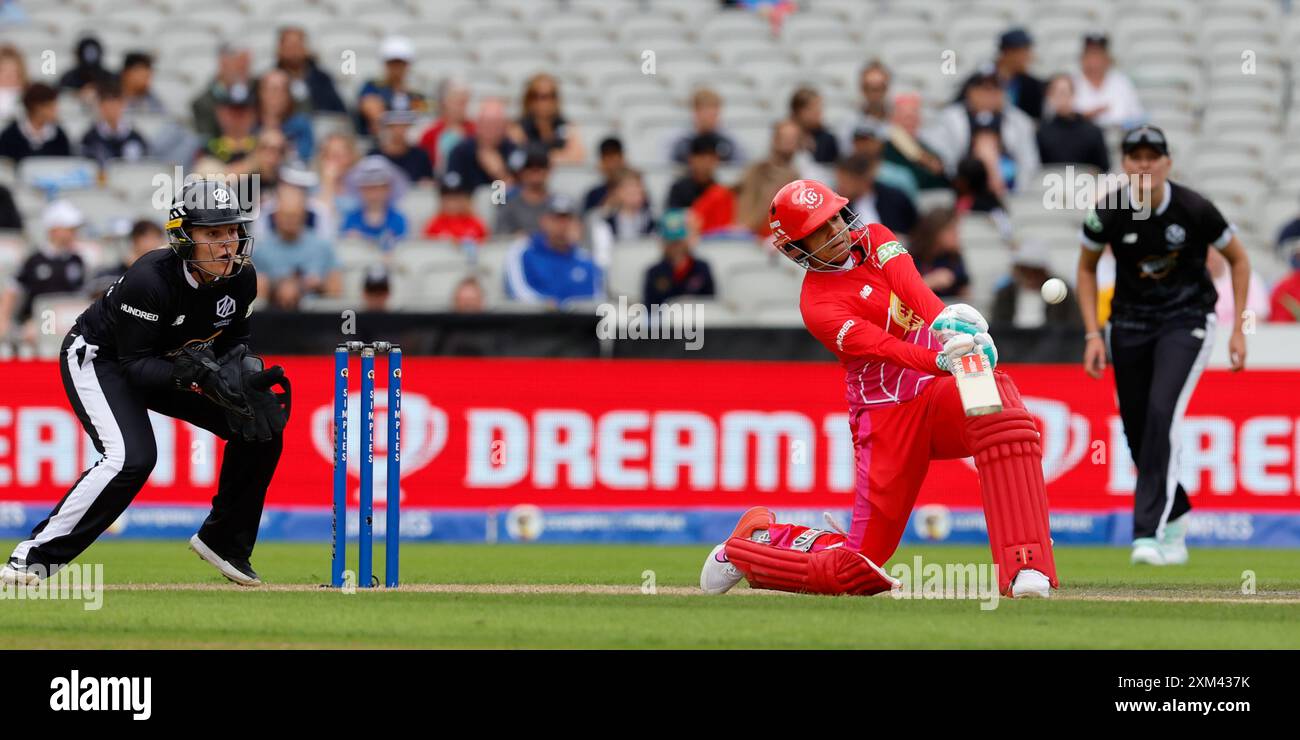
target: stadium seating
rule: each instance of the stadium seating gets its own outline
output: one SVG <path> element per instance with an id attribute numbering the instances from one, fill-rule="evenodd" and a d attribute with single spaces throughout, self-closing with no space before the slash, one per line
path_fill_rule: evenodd
<path id="1" fill-rule="evenodd" d="M 31 23 L 0 30 L 0 42 L 13 44 L 27 57 L 29 77 L 47 48 L 66 61 L 80 33 L 94 31 L 104 43 L 110 66 L 136 46 L 156 53 L 153 91 L 169 107 L 166 115 L 135 115 L 133 124 L 148 139 L 188 122 L 189 104 L 215 72 L 217 45 L 230 39 L 252 47 L 256 72 L 270 65 L 275 28 L 289 22 L 301 26 L 350 106 L 361 85 L 381 68 L 374 54 L 383 36 L 397 31 L 411 37 L 418 57 L 412 73 L 427 96 L 443 78 L 467 80 L 477 98 L 498 94 L 517 112 L 524 79 L 545 70 L 559 78 L 565 115 L 577 125 L 588 152 L 588 163 L 554 168 L 551 188 L 578 197 L 601 179 L 594 166 L 596 145 L 607 135 L 621 135 L 630 163 L 642 170 L 648 197 L 657 210 L 680 169 L 666 160 L 670 139 L 690 126 L 690 92 L 706 84 L 724 96 L 724 125 L 751 157 L 762 157 L 793 89 L 806 83 L 820 89 L 830 130 L 840 133 L 855 111 L 859 69 L 874 56 L 891 66 L 895 89 L 921 92 L 928 116 L 950 100 L 963 76 L 994 53 L 998 33 L 1019 23 L 1036 39 L 1036 74 L 1072 69 L 1084 30 L 1106 29 L 1120 67 L 1134 80 L 1151 120 L 1165 128 L 1171 139 L 1177 175 L 1213 197 L 1240 228 L 1244 242 L 1269 282 L 1285 267 L 1271 259 L 1271 240 L 1300 207 L 1300 10 L 1272 0 L 935 0 L 903 3 L 880 0 L 802 0 L 775 35 L 767 19 L 708 0 L 502 0 L 427 2 L 408 0 L 237 0 L 217 6 L 197 0 L 45 0 L 23 3 Z M 336 246 L 350 300 L 358 295 L 363 268 L 385 259 L 393 270 L 393 306 L 405 310 L 446 308 L 454 284 L 466 274 L 479 274 L 492 304 L 501 305 L 506 240 L 493 240 L 473 254 L 417 238 L 439 201 L 431 189 L 413 189 L 399 203 L 414 238 L 386 256 L 370 245 L 341 240 Z M 172 174 L 167 161 L 109 162 L 102 173 L 92 160 L 32 158 L 17 167 L 0 161 L 0 181 L 12 189 L 30 239 L 39 239 L 41 208 L 57 191 L 86 213 L 89 237 L 108 233 L 111 219 L 155 213 L 156 174 Z M 720 293 L 712 309 L 731 322 L 798 323 L 789 303 L 798 280 L 753 242 L 703 242 L 697 251 L 712 264 Z M 1043 210 L 1040 181 L 1027 183 L 1008 200 L 1017 238 L 1048 242 L 1053 267 L 1071 276 L 1079 213 Z M 985 217 L 963 218 L 960 229 L 976 305 L 986 305 L 1010 261 L 1002 235 Z M 645 268 L 660 258 L 659 244 L 650 240 L 616 245 L 607 284 L 612 295 L 640 296 Z M 75 142 L 89 125 L 92 115 L 70 94 L 60 104 L 63 125 Z M 318 114 L 311 120 L 315 139 L 353 128 L 348 115 Z M 0 238 L 0 277 L 9 275 L 22 255 L 13 241 Z M 491 193 L 478 191 L 473 206 L 491 223 Z M 359 74 L 337 74 L 338 61 L 354 53 Z M 951 202 L 952 194 L 923 194 L 921 208 Z M 736 182 L 743 168 L 733 165 L 718 174 L 724 185 Z M 939 62 L 952 50 L 957 74 L 942 73 Z M 654 69 L 644 70 L 645 52 L 653 52 Z M 317 298 L 304 308 L 336 307 Z M 1113 153 L 1118 132 L 1106 132 Z"/>

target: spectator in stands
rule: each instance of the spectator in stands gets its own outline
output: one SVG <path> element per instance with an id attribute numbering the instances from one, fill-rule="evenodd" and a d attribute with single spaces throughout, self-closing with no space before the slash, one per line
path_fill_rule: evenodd
<path id="1" fill-rule="evenodd" d="M 246 167 L 251 164 L 242 162 L 252 155 L 257 142 L 253 132 L 256 121 L 252 89 L 241 85 L 236 85 L 225 90 L 216 100 L 216 116 L 218 123 L 218 135 L 208 140 L 200 153 L 200 157 L 210 162 L 196 164 L 196 169 L 205 172 L 222 169 L 213 165 L 213 160 L 218 165 L 225 166 L 232 171 L 241 166 Z"/>
<path id="2" fill-rule="evenodd" d="M 230 43 L 223 43 L 218 50 L 217 72 L 201 94 L 192 101 L 191 106 L 196 133 L 206 141 L 216 137 L 220 134 L 216 111 L 218 101 L 229 96 L 229 90 L 242 86 L 245 91 L 252 89 L 253 81 L 251 74 L 251 54 L 248 48 Z"/>
<path id="3" fill-rule="evenodd" d="M 602 205 L 605 201 L 614 179 L 627 167 L 622 140 L 615 136 L 610 136 L 601 141 L 598 149 L 599 153 L 598 168 L 603 178 L 602 182 L 593 187 L 586 193 L 583 204 L 583 210 L 584 214 Z"/>
<path id="4" fill-rule="evenodd" d="M 505 287 L 508 298 L 523 303 L 561 306 L 570 300 L 593 300 L 597 298 L 602 279 L 600 271 L 586 252 L 578 247 L 580 228 L 577 202 L 564 195 L 554 195 L 549 199 L 538 230 L 522 238 L 512 247 L 505 264 Z"/>
<path id="5" fill-rule="evenodd" d="M 75 48 L 76 65 L 60 78 L 59 88 L 76 90 L 85 99 L 93 92 L 93 86 L 103 80 L 113 78 L 113 74 L 103 66 L 103 46 L 93 35 L 80 38 Z"/>
<path id="6" fill-rule="evenodd" d="M 953 180 L 956 197 L 955 209 L 960 215 L 969 212 L 993 214 L 1005 214 L 1005 206 L 1001 198 L 990 187 L 987 167 L 982 160 L 974 157 L 966 157 L 959 165 Z"/>
<path id="7" fill-rule="evenodd" d="M 148 252 L 165 245 L 167 241 L 161 227 L 153 221 L 141 218 L 133 223 L 128 234 L 129 248 L 118 264 L 103 267 L 94 274 L 89 287 L 92 298 L 96 299 L 104 294 L 126 271 L 137 259 Z"/>
<path id="8" fill-rule="evenodd" d="M 548 151 L 543 147 L 535 145 L 528 148 L 515 175 L 517 184 L 506 193 L 506 202 L 495 208 L 495 220 L 492 232 L 501 235 L 522 235 L 536 231 L 548 206 L 550 195 L 549 186 L 550 164 Z"/>
<path id="9" fill-rule="evenodd" d="M 1072 293 L 1067 293 L 1066 299 L 1057 304 L 1048 304 L 1042 299 L 1041 286 L 1053 276 L 1049 271 L 1047 252 L 1044 246 L 1034 241 L 1020 244 L 1013 254 L 1011 275 L 994 291 L 992 312 L 989 319 L 992 326 L 998 328 L 1035 329 L 1046 326 L 1076 329 L 1082 327 L 1079 309 Z"/>
<path id="10" fill-rule="evenodd" d="M 693 142 L 700 136 L 711 136 L 715 142 L 715 149 L 720 162 L 731 164 L 740 163 L 744 158 L 743 153 L 735 140 L 721 128 L 722 97 L 710 88 L 699 88 L 692 93 L 691 101 L 693 124 L 691 129 L 681 134 L 673 140 L 670 151 L 670 155 L 673 161 L 680 164 L 686 164 L 690 156 L 690 150 Z"/>
<path id="11" fill-rule="evenodd" d="M 1073 77 L 1075 92 L 1075 106 L 1085 117 L 1102 127 L 1116 126 L 1129 127 L 1144 121 L 1145 115 L 1135 87 L 1127 75 L 1114 67 L 1114 61 L 1110 54 L 1108 37 L 1103 34 L 1090 34 L 1085 36 L 1079 71 Z"/>
<path id="12" fill-rule="evenodd" d="M 241 167 L 226 170 L 230 172 L 247 172 L 258 176 L 263 198 L 274 191 L 280 183 L 281 176 L 286 167 L 286 162 L 289 158 L 289 143 L 284 134 L 276 129 L 269 129 L 261 132 L 257 139 L 252 156 L 244 159 Z"/>
<path id="13" fill-rule="evenodd" d="M 305 31 L 301 27 L 287 26 L 281 28 L 278 33 L 276 68 L 286 72 L 290 79 L 290 92 L 295 102 L 295 109 L 309 114 L 321 112 L 346 113 L 346 107 L 330 76 L 319 67 L 309 49 Z"/>
<path id="14" fill-rule="evenodd" d="M 919 191 L 915 175 L 907 167 L 884 159 L 884 154 L 890 128 L 871 122 L 864 121 L 853 134 L 852 145 L 849 156 L 863 157 L 876 163 L 876 180 L 904 192 L 909 199 L 915 199 Z"/>
<path id="15" fill-rule="evenodd" d="M 331 297 L 341 295 L 342 281 L 332 243 L 306 227 L 307 214 L 305 193 L 298 188 L 288 188 L 281 193 L 276 213 L 274 228 L 258 239 L 254 259 L 257 268 L 258 294 L 267 297 L 271 306 L 286 310 L 295 310 L 304 295 L 313 294 Z"/>
<path id="16" fill-rule="evenodd" d="M 350 212 L 361 205 L 346 188 L 345 177 L 359 159 L 355 140 L 350 133 L 338 132 L 327 135 L 321 145 L 318 159 L 319 185 L 318 197 L 334 217 L 336 224 L 343 214 Z"/>
<path id="17" fill-rule="evenodd" d="M 362 293 L 364 311 L 373 312 L 383 312 L 388 310 L 388 304 L 391 293 L 390 279 L 388 269 L 380 262 L 366 267 L 363 278 Z"/>
<path id="18" fill-rule="evenodd" d="M 287 138 L 295 158 L 303 162 L 310 162 L 314 152 L 314 136 L 310 118 L 306 113 L 295 110 L 293 99 L 290 92 L 290 81 L 287 73 L 279 69 L 271 69 L 258 80 L 256 90 L 256 118 L 259 131 L 278 130 Z"/>
<path id="19" fill-rule="evenodd" d="M 372 154 L 379 154 L 387 158 L 403 172 L 411 183 L 418 186 L 432 181 L 434 176 L 433 168 L 428 155 L 422 148 L 410 146 L 408 134 L 417 114 L 407 110 L 395 110 L 382 113 L 377 145 Z"/>
<path id="20" fill-rule="evenodd" d="M 1080 164 L 1090 166 L 1103 173 L 1110 170 L 1109 155 L 1102 130 L 1075 110 L 1073 81 L 1069 75 L 1059 73 L 1050 78 L 1047 87 L 1047 100 L 1044 117 L 1037 134 L 1037 142 L 1042 164 Z"/>
<path id="21" fill-rule="evenodd" d="M 10 190 L 6 185 L 0 183 L 0 230 L 12 230 L 21 231 L 23 227 L 22 215 L 17 206 Z"/>
<path id="22" fill-rule="evenodd" d="M 22 94 L 27 84 L 26 68 L 21 53 L 11 44 L 0 45 L 0 123 L 7 122 L 19 114 Z"/>
<path id="23" fill-rule="evenodd" d="M 809 87 L 801 87 L 792 94 L 789 107 L 791 119 L 801 130 L 800 148 L 808 152 L 814 161 L 820 164 L 830 164 L 839 160 L 839 146 L 835 137 L 825 126 L 823 120 L 823 103 L 821 95 L 815 90 Z"/>
<path id="24" fill-rule="evenodd" d="M 1269 321 L 1300 323 L 1300 219 L 1290 225 L 1297 228 L 1297 235 L 1279 241 L 1279 247 L 1285 249 L 1289 256 L 1291 272 L 1276 285 L 1270 298 L 1270 306 Z"/>
<path id="25" fill-rule="evenodd" d="M 893 98 L 882 154 L 883 160 L 879 180 L 907 190 L 907 178 L 898 171 L 902 167 L 910 174 L 916 190 L 949 189 L 950 184 L 945 174 L 943 161 L 920 139 L 923 102 L 921 96 L 915 93 L 900 93 Z"/>
<path id="26" fill-rule="evenodd" d="M 540 73 L 528 78 L 523 95 L 523 110 L 521 118 L 511 126 L 510 135 L 520 146 L 542 146 L 549 151 L 552 163 L 561 165 L 584 163 L 586 155 L 578 126 L 564 117 L 561 109 L 558 80 L 548 73 Z"/>
<path id="27" fill-rule="evenodd" d="M 384 74 L 382 78 L 369 81 L 360 90 L 358 106 L 358 131 L 363 134 L 375 135 L 379 132 L 384 113 L 390 111 L 425 111 L 427 106 L 424 96 L 409 87 L 408 73 L 415 56 L 413 43 L 405 36 L 391 35 L 381 41 L 379 55 L 384 64 Z"/>
<path id="28" fill-rule="evenodd" d="M 643 292 L 643 300 L 646 305 L 663 304 L 678 296 L 711 297 L 715 295 L 715 287 L 711 269 L 708 263 L 697 258 L 693 253 L 695 239 L 691 231 L 688 212 L 677 208 L 664 214 L 659 230 L 665 258 L 649 268 L 645 274 Z"/>
<path id="29" fill-rule="evenodd" d="M 456 173 L 449 172 L 441 178 L 439 186 L 439 211 L 429 220 L 424 229 L 424 237 L 431 239 L 442 239 L 454 241 L 462 245 L 467 243 L 480 244 L 485 241 L 489 234 L 487 226 L 474 212 L 472 206 L 472 191 L 463 184 Z"/>
<path id="30" fill-rule="evenodd" d="M 1215 311 L 1220 325 L 1233 326 L 1235 317 L 1234 296 L 1230 266 L 1219 249 L 1208 249 L 1206 259 L 1206 267 L 1218 294 Z M 1270 296 L 1267 286 L 1257 271 L 1252 267 L 1250 271 L 1246 304 L 1246 310 L 1254 315 L 1254 321 L 1264 321 L 1271 313 Z"/>
<path id="31" fill-rule="evenodd" d="M 504 104 L 498 99 L 493 98 L 480 102 L 475 128 L 475 134 L 464 139 L 451 150 L 448 159 L 447 170 L 459 174 L 462 184 L 472 190 L 495 181 L 511 182 L 511 162 L 522 156 L 522 152 L 506 134 L 507 124 Z"/>
<path id="32" fill-rule="evenodd" d="M 443 81 L 438 90 L 438 118 L 423 132 L 418 145 L 427 154 L 436 173 L 442 173 L 446 168 L 450 151 L 463 140 L 474 135 L 475 129 L 474 122 L 468 119 L 468 109 L 471 93 L 470 88 L 463 82 L 451 79 Z"/>
<path id="33" fill-rule="evenodd" d="M 859 74 L 859 89 L 862 95 L 860 106 L 849 126 L 845 138 L 847 149 L 851 150 L 854 133 L 864 126 L 875 128 L 881 126 L 889 120 L 891 111 L 889 103 L 889 89 L 891 82 L 891 74 L 886 66 L 878 59 L 873 59 L 863 66 Z"/>
<path id="34" fill-rule="evenodd" d="M 471 275 L 465 277 L 457 283 L 453 290 L 452 303 L 452 310 L 457 313 L 482 313 L 485 309 L 485 298 L 483 289 L 477 278 Z"/>
<path id="35" fill-rule="evenodd" d="M 969 277 L 961 255 L 957 213 L 951 208 L 937 208 L 922 215 L 911 235 L 909 248 L 918 271 L 934 293 L 941 298 L 964 298 L 970 295 Z"/>
<path id="36" fill-rule="evenodd" d="M 943 108 L 934 122 L 923 133 L 924 140 L 939 156 L 948 172 L 954 173 L 958 163 L 968 156 L 980 158 L 988 169 L 990 186 L 996 194 L 1014 188 L 1016 180 L 1025 181 L 1034 176 L 1040 167 L 1035 137 L 1035 124 L 1022 110 L 1008 105 L 995 70 L 991 65 L 986 65 L 976 72 L 967 83 L 962 101 Z"/>
<path id="37" fill-rule="evenodd" d="M 98 117 L 82 137 L 81 146 L 82 155 L 97 160 L 102 169 L 110 159 L 121 159 L 131 161 L 139 160 L 147 154 L 148 148 L 145 141 L 124 116 L 125 107 L 120 85 L 114 79 L 97 84 Z"/>
<path id="38" fill-rule="evenodd" d="M 84 261 L 74 250 L 77 239 L 77 231 L 84 221 L 81 212 L 69 202 L 58 199 L 46 207 L 42 217 L 47 236 L 45 243 L 31 254 L 21 265 L 9 285 L 0 289 L 0 340 L 9 335 L 15 322 L 22 327 L 31 317 L 34 300 L 43 295 L 80 292 L 85 284 L 86 277 Z M 21 338 L 25 343 L 35 339 L 35 324 L 24 326 Z"/>
<path id="39" fill-rule="evenodd" d="M 590 231 L 593 256 L 598 265 L 605 267 L 609 265 L 614 245 L 620 242 L 645 238 L 656 231 L 656 221 L 650 207 L 641 174 L 636 170 L 628 168 L 615 175 L 606 199 L 600 208 L 593 212 L 590 219 Z"/>
<path id="40" fill-rule="evenodd" d="M 253 227 L 255 236 L 259 236 L 264 228 L 273 228 L 276 212 L 282 191 L 292 189 L 298 191 L 288 196 L 295 199 L 306 197 L 306 228 L 330 241 L 336 238 L 341 217 L 331 206 L 330 202 L 320 196 L 320 180 L 318 175 L 296 161 L 279 167 L 275 188 L 262 187 L 261 215 Z"/>
<path id="41" fill-rule="evenodd" d="M 998 54 L 995 64 L 996 73 L 1008 101 L 1034 120 L 1042 119 L 1045 90 L 1043 81 L 1028 73 L 1033 60 L 1033 39 L 1025 29 L 1017 27 L 1009 30 L 1000 37 Z"/>
<path id="42" fill-rule="evenodd" d="M 861 155 L 851 155 L 840 160 L 835 166 L 835 191 L 849 200 L 849 207 L 866 223 L 881 223 L 896 234 L 908 235 L 916 224 L 918 216 L 915 206 L 905 192 L 875 180 L 880 160 Z"/>
<path id="43" fill-rule="evenodd" d="M 407 235 L 407 222 L 404 215 L 397 209 L 396 204 L 408 189 L 409 183 L 404 174 L 390 161 L 382 156 L 373 154 L 362 159 L 350 172 L 347 179 L 349 190 L 354 193 L 360 203 L 360 207 L 344 215 L 339 234 L 344 238 L 360 238 L 371 242 L 384 251 L 390 250 Z"/>
<path id="44" fill-rule="evenodd" d="M 672 184 L 666 199 L 666 205 L 668 209 L 689 208 L 697 220 L 702 236 L 730 229 L 736 220 L 736 197 L 734 191 L 716 182 L 716 174 L 721 158 L 719 152 L 722 140 L 714 132 L 697 135 L 691 142 L 684 175 Z"/>
<path id="45" fill-rule="evenodd" d="M 68 156 L 72 153 L 69 140 L 58 122 L 58 92 L 44 83 L 32 83 L 22 95 L 23 111 L 0 134 L 0 157 L 8 157 L 16 164 L 28 156 Z"/>
<path id="46" fill-rule="evenodd" d="M 165 104 L 152 92 L 153 59 L 150 54 L 139 51 L 132 51 L 125 55 L 120 80 L 125 109 L 128 114 L 162 114 L 166 112 Z"/>
<path id="47" fill-rule="evenodd" d="M 787 119 L 776 123 L 773 127 L 771 143 L 768 157 L 749 166 L 742 175 L 735 187 L 735 222 L 757 236 L 765 237 L 771 233 L 769 207 L 774 196 L 781 187 L 801 176 L 795 161 L 804 132 L 794 121 Z M 715 229 L 701 229 L 706 234 Z"/>

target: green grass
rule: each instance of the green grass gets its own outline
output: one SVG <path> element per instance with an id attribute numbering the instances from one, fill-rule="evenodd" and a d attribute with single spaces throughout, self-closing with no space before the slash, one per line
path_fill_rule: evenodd
<path id="1" fill-rule="evenodd" d="M 600 584 L 625 587 L 627 593 L 358 592 L 224 588 L 222 579 L 178 542 L 107 541 L 95 545 L 79 562 L 103 564 L 107 583 L 138 585 L 104 591 L 102 609 L 88 612 L 81 601 L 0 601 L 0 648 L 362 647 L 383 648 L 678 648 L 768 647 L 782 648 L 1300 648 L 1300 572 L 1295 551 L 1245 550 L 1195 550 L 1191 566 L 1174 569 L 1137 569 L 1127 564 L 1127 550 L 1110 548 L 1059 548 L 1056 555 L 1064 587 L 1053 601 L 1001 601 L 987 612 L 975 601 L 730 594 L 712 598 L 683 591 L 697 583 L 699 565 L 708 548 L 694 547 L 409 544 L 403 548 L 403 584 Z M 254 563 L 269 584 L 319 584 L 328 578 L 328 546 L 268 543 L 258 547 Z M 946 546 L 902 549 L 891 564 L 920 555 L 928 562 L 986 562 L 986 548 Z M 1255 572 L 1257 596 L 1241 595 L 1244 570 Z M 653 571 L 658 594 L 640 593 L 646 570 Z M 376 548 L 375 563 L 382 573 L 382 548 Z"/>

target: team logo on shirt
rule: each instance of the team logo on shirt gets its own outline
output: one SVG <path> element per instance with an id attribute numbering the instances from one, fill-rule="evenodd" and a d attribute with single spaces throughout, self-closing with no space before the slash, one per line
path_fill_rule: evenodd
<path id="1" fill-rule="evenodd" d="M 1177 261 L 1177 253 L 1164 255 L 1154 255 L 1143 259 L 1138 262 L 1139 273 L 1141 278 L 1161 280 L 1172 271 Z"/>
<path id="2" fill-rule="evenodd" d="M 1186 237 L 1185 229 L 1180 224 L 1169 224 L 1165 231 L 1165 238 L 1168 246 L 1172 249 L 1177 249 L 1181 247 Z"/>
<path id="3" fill-rule="evenodd" d="M 902 328 L 905 334 L 923 328 L 926 324 L 925 319 L 903 303 L 896 294 L 890 293 L 890 319 Z"/>
<path id="4" fill-rule="evenodd" d="M 224 296 L 217 302 L 216 309 L 216 315 L 220 318 L 225 318 L 231 316 L 234 312 L 236 308 L 236 302 L 231 296 Z"/>

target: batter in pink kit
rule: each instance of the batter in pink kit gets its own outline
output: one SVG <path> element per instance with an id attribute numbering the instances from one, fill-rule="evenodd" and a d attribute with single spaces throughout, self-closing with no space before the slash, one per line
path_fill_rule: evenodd
<path id="1" fill-rule="evenodd" d="M 843 198 L 818 181 L 798 180 L 785 185 L 773 199 L 769 217 L 778 249 L 806 269 L 799 305 L 806 327 L 843 364 L 856 465 L 853 516 L 846 532 L 778 523 L 766 507 L 747 510 L 729 539 L 712 550 L 700 575 L 703 590 L 721 594 L 745 578 L 753 588 L 832 594 L 872 594 L 891 589 L 893 582 L 883 568 L 898 546 L 931 460 L 975 457 L 993 559 L 999 567 L 999 591 L 1013 597 L 1045 597 L 1058 585 L 1052 551 L 1038 430 L 1008 374 L 993 371 L 1003 407 L 999 413 L 967 417 L 951 370 L 963 355 L 980 353 L 991 368 L 998 358 L 986 321 L 970 305 L 945 306 L 920 277 L 909 254 L 886 226 L 859 223 Z"/>

